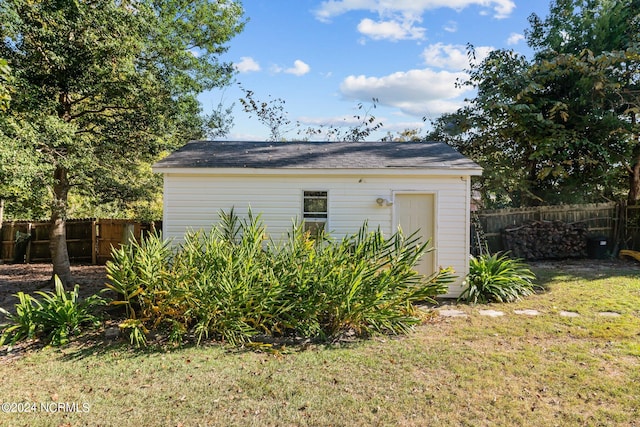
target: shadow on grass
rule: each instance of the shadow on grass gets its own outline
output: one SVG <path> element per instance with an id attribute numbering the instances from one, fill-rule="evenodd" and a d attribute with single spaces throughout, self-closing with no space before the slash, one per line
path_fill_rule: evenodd
<path id="1" fill-rule="evenodd" d="M 104 316 L 102 326 L 93 330 L 86 330 L 66 344 L 58 348 L 58 359 L 65 361 L 76 361 L 91 357 L 108 356 L 112 354 L 125 354 L 134 357 L 172 352 L 197 348 L 218 348 L 229 354 L 254 353 L 279 354 L 295 353 L 310 350 L 334 350 L 354 347 L 381 336 L 385 340 L 402 338 L 402 334 L 395 335 L 378 333 L 370 336 L 359 335 L 352 331 L 347 331 L 336 337 L 330 339 L 320 338 L 309 338 L 291 335 L 275 337 L 268 335 L 258 335 L 243 344 L 234 345 L 213 339 L 206 339 L 199 343 L 194 335 L 187 336 L 181 343 L 171 343 L 165 334 L 153 332 L 148 337 L 147 345 L 139 347 L 131 343 L 127 334 L 122 332 L 118 326 L 125 318 L 123 309 L 108 306 L 102 308 Z M 12 347 L 0 347 L 0 363 L 18 359 L 48 346 L 41 338 L 17 343 Z M 109 330 L 113 330 L 112 337 L 109 337 Z"/>
<path id="2" fill-rule="evenodd" d="M 605 278 L 622 277 L 640 277 L 640 263 L 633 261 L 614 259 L 601 260 L 587 259 L 569 260 L 535 261 L 528 263 L 537 278 L 536 284 L 544 290 L 548 289 L 548 284 L 563 277 L 580 279 L 581 280 L 596 280 Z"/>
<path id="3" fill-rule="evenodd" d="M 301 352 L 311 350 L 338 350 L 357 346 L 373 338 L 348 335 L 332 341 L 318 339 L 257 337 L 253 340 L 240 345 L 233 345 L 213 340 L 207 340 L 198 344 L 195 338 L 188 339 L 179 344 L 173 344 L 163 338 L 150 341 L 146 347 L 137 347 L 129 342 L 127 337 L 123 336 L 113 340 L 105 339 L 103 329 L 96 331 L 86 333 L 68 345 L 61 348 L 60 359 L 66 361 L 75 361 L 84 359 L 88 357 L 103 356 L 116 353 L 121 354 L 127 354 L 133 357 L 173 352 L 198 348 L 214 348 L 221 349 L 228 354 L 261 353 L 277 355 Z M 403 335 L 379 335 L 387 339 L 401 338 Z M 42 344 L 38 348 L 43 348 Z"/>

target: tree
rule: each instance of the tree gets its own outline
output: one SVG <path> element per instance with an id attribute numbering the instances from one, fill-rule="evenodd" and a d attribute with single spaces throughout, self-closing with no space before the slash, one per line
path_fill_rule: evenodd
<path id="1" fill-rule="evenodd" d="M 609 165 L 622 164 L 628 177 L 628 200 L 635 203 L 640 200 L 640 134 L 637 121 L 640 110 L 640 0 L 558 0 L 552 4 L 550 15 L 544 21 L 534 14 L 530 18 L 531 29 L 527 34 L 528 44 L 537 49 L 536 64 L 542 71 L 564 77 L 562 69 L 577 70 L 579 79 L 575 85 L 591 103 L 590 113 L 598 112 L 595 123 L 601 124 L 603 129 L 617 136 L 601 139 L 601 151 L 608 156 Z M 586 129 L 594 129 L 593 120 L 583 124 Z M 560 108 L 568 109 L 567 103 L 561 103 Z M 568 119 L 574 116 L 567 110 Z"/>
<path id="2" fill-rule="evenodd" d="M 528 44 L 537 51 L 532 62 L 512 51 L 504 50 L 494 51 L 480 64 L 472 63 L 468 84 L 477 88 L 477 95 L 465 108 L 437 120 L 433 137 L 444 138 L 478 162 L 486 169 L 482 181 L 485 199 L 515 205 L 601 200 L 615 198 L 624 187 L 620 165 L 627 165 L 625 171 L 633 171 L 634 151 L 638 146 L 636 126 L 639 46 L 637 38 L 637 29 L 639 9 L 629 0 L 610 1 L 598 0 L 558 0 L 552 3 L 550 15 L 543 21 L 535 15 L 530 16 L 531 29 L 527 33 Z M 506 199 L 501 199 L 498 193 L 508 193 Z M 635 197 L 630 187 L 629 198 Z"/>
<path id="3" fill-rule="evenodd" d="M 423 141 L 423 137 L 420 133 L 420 129 L 416 128 L 410 129 L 408 128 L 402 131 L 399 131 L 395 134 L 389 131 L 387 133 L 380 141 L 387 142 L 416 142 Z"/>
<path id="4" fill-rule="evenodd" d="M 256 99 L 253 91 L 246 89 L 240 85 L 240 89 L 244 92 L 244 97 L 239 99 L 244 111 L 250 115 L 255 115 L 259 121 L 269 129 L 269 141 L 278 142 L 284 141 L 286 133 L 292 130 L 290 126 L 291 122 L 288 117 L 288 113 L 285 109 L 285 101 L 281 98 L 273 98 L 269 95 L 269 101 L 260 101 Z"/>
<path id="5" fill-rule="evenodd" d="M 232 129 L 234 123 L 233 110 L 234 104 L 225 107 L 222 101 L 220 101 L 215 109 L 209 114 L 204 116 L 204 133 L 206 138 L 213 139 L 226 137 Z"/>
<path id="6" fill-rule="evenodd" d="M 301 139 L 306 140 L 318 138 L 328 141 L 363 142 L 374 132 L 382 128 L 383 123 L 376 120 L 375 116 L 371 114 L 371 110 L 376 108 L 379 99 L 373 98 L 371 106 L 365 108 L 361 102 L 356 105 L 357 112 L 352 117 L 352 121 L 348 122 L 347 118 L 343 119 L 344 125 L 327 124 L 316 127 L 310 126 L 302 129 L 302 125 L 299 121 L 292 125 L 285 107 L 286 101 L 281 98 L 272 98 L 271 94 L 268 101 L 257 100 L 254 92 L 245 88 L 240 85 L 240 89 L 244 92 L 244 97 L 239 100 L 245 112 L 255 116 L 264 125 L 268 127 L 270 132 L 269 141 L 278 142 L 286 141 L 286 135 L 294 129 L 298 129 L 297 134 L 304 135 Z"/>
<path id="7" fill-rule="evenodd" d="M 139 197 L 145 190 L 136 185 L 139 172 L 162 152 L 201 134 L 202 120 L 196 96 L 203 90 L 227 84 L 233 73 L 232 65 L 218 62 L 218 56 L 226 50 L 225 44 L 243 28 L 242 7 L 234 1 L 130 0 L 57 1 L 37 0 L 5 0 L 0 5 L 0 26 L 3 37 L 0 43 L 0 57 L 6 58 L 13 71 L 16 89 L 8 116 L 0 124 L 0 138 L 12 142 L 13 150 L 29 160 L 29 169 L 38 172 L 32 175 L 37 184 L 50 192 L 52 272 L 67 283 L 71 278 L 66 244 L 65 225 L 69 192 L 85 193 L 105 201 Z"/>
<path id="8" fill-rule="evenodd" d="M 0 112 L 6 111 L 9 105 L 11 98 L 9 86 L 12 79 L 11 74 L 10 67 L 5 59 L 0 58 Z"/>

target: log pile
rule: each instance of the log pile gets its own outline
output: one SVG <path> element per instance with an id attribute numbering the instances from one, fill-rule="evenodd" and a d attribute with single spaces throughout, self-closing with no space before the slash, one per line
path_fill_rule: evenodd
<path id="1" fill-rule="evenodd" d="M 585 223 L 567 223 L 560 221 L 533 221 L 518 227 L 503 230 L 504 246 L 511 252 L 511 256 L 528 260 L 583 258 L 587 257 L 587 240 L 588 228 Z"/>

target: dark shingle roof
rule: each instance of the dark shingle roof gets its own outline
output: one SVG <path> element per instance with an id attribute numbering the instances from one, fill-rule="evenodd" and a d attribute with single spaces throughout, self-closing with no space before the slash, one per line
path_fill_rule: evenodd
<path id="1" fill-rule="evenodd" d="M 266 142 L 192 141 L 154 165 L 154 169 L 177 168 L 270 168 L 301 169 L 374 169 L 394 168 L 445 169 L 468 169 L 481 170 L 479 166 L 446 144 L 438 142 L 405 142 L 401 143 L 389 142 Z"/>

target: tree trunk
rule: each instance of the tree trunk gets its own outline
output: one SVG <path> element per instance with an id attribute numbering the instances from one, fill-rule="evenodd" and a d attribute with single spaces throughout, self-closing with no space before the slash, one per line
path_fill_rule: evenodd
<path id="1" fill-rule="evenodd" d="M 640 201 L 640 158 L 637 158 L 635 163 L 629 172 L 629 181 L 628 204 L 631 205 L 637 205 Z"/>
<path id="2" fill-rule="evenodd" d="M 3 236 L 2 234 L 3 232 L 4 212 L 5 200 L 2 198 L 0 198 L 0 264 L 3 264 L 2 252 L 2 248 Z"/>
<path id="3" fill-rule="evenodd" d="M 63 167 L 57 166 L 54 174 L 53 197 L 51 216 L 50 242 L 49 246 L 51 254 L 53 267 L 53 275 L 58 276 L 62 283 L 66 286 L 70 285 L 72 281 L 66 238 L 66 225 L 67 203 L 69 184 L 67 176 L 67 172 Z"/>
<path id="4" fill-rule="evenodd" d="M 640 141 L 638 138 L 637 130 L 633 137 L 636 142 L 636 144 L 633 150 L 633 164 L 631 168 L 629 168 L 629 182 L 628 205 L 635 205 L 640 203 Z M 635 113 L 630 113 L 630 120 L 634 129 L 636 129 L 637 123 L 637 118 Z"/>

